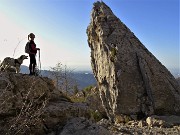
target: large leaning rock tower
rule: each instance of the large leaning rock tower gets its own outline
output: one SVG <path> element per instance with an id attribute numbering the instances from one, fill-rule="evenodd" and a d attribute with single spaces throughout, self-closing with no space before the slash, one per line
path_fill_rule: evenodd
<path id="1" fill-rule="evenodd" d="M 93 71 L 99 86 L 101 100 L 104 107 L 108 115 L 108 117 L 113 119 L 116 116 L 122 114 L 131 115 L 135 115 L 142 114 L 148 116 L 153 114 L 162 115 L 168 115 L 173 114 L 180 115 L 180 87 L 172 75 L 161 62 L 157 60 L 155 56 L 150 52 L 147 49 L 130 30 L 130 29 L 117 18 L 106 4 L 102 2 L 95 2 L 92 10 L 91 17 L 91 21 L 87 29 L 88 41 L 89 46 L 91 50 L 91 63 Z"/>

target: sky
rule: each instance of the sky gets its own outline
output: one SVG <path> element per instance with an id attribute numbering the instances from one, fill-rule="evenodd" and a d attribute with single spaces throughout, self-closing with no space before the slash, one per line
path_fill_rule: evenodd
<path id="1" fill-rule="evenodd" d="M 28 34 L 32 32 L 36 35 L 35 42 L 40 49 L 40 57 L 42 69 L 47 69 L 54 66 L 59 62 L 64 64 L 77 70 L 91 70 L 90 57 L 90 49 L 88 46 L 86 30 L 90 22 L 90 16 L 93 4 L 96 0 L 0 0 L 0 60 L 2 60 L 6 57 L 11 57 L 16 58 L 25 53 L 24 50 L 25 45 L 28 40 L 27 38 Z M 129 28 L 147 48 L 151 52 L 153 53 L 158 60 L 170 70 L 173 69 L 180 69 L 179 29 L 179 0 L 103 0 L 112 10 L 115 15 Z M 29 65 L 29 59 L 23 62 L 24 65 Z M 37 56 L 37 61 L 39 57 Z"/>

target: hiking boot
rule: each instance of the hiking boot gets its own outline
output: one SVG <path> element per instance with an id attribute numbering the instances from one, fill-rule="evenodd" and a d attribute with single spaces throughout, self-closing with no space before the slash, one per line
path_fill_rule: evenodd
<path id="1" fill-rule="evenodd" d="M 30 76 L 33 75 L 33 72 L 30 72 L 29 74 Z"/>
<path id="2" fill-rule="evenodd" d="M 30 73 L 28 74 L 31 76 L 34 74 Z"/>

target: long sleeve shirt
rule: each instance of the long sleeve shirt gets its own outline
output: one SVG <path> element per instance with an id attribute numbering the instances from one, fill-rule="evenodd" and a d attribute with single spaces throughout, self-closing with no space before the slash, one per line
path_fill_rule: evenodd
<path id="1" fill-rule="evenodd" d="M 34 41 L 30 40 L 29 46 L 30 52 L 30 54 L 36 54 L 37 52 L 37 50 L 36 45 Z"/>

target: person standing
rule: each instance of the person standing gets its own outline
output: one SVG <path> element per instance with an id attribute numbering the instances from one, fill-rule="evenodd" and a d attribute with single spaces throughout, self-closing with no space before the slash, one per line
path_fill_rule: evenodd
<path id="1" fill-rule="evenodd" d="M 35 35 L 32 33 L 31 32 L 28 36 L 29 44 L 29 55 L 30 59 L 29 70 L 30 71 L 29 75 L 35 75 L 36 60 L 37 49 L 38 50 L 40 51 L 40 48 L 36 48 L 36 45 L 34 41 Z"/>

